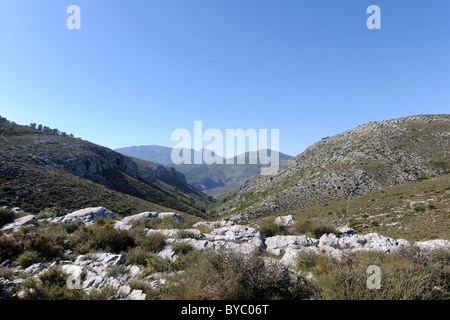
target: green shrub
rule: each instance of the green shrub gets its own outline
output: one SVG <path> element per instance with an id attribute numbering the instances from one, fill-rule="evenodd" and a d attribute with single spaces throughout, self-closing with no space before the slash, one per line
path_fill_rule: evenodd
<path id="1" fill-rule="evenodd" d="M 185 255 L 194 250 L 194 248 L 191 244 L 183 242 L 178 242 L 172 245 L 172 250 L 178 255 Z"/>
<path id="2" fill-rule="evenodd" d="M 11 236 L 3 235 L 4 236 L 0 236 L 0 263 L 8 259 L 11 259 L 19 255 L 23 250 L 21 243 L 18 242 L 15 238 Z"/>
<path id="3" fill-rule="evenodd" d="M 13 221 L 14 221 L 14 213 L 10 210 L 2 208 L 0 208 L 0 228 L 9 223 Z"/>
<path id="4" fill-rule="evenodd" d="M 261 222 L 259 230 L 261 235 L 265 237 L 272 237 L 278 235 L 285 235 L 289 234 L 287 227 L 275 224 L 273 219 L 269 218 Z"/>
<path id="5" fill-rule="evenodd" d="M 56 206 L 57 207 L 47 208 L 46 208 L 36 215 L 36 218 L 39 219 L 43 219 L 54 218 L 64 216 L 68 214 L 69 213 L 66 209 Z"/>
<path id="6" fill-rule="evenodd" d="M 135 245 L 134 239 L 130 235 L 128 231 L 115 229 L 112 224 L 108 223 L 102 226 L 95 226 L 89 229 L 88 230 L 88 235 L 89 247 L 96 250 L 105 250 L 109 252 L 119 253 L 126 250 Z"/>
<path id="7" fill-rule="evenodd" d="M 166 237 L 160 233 L 151 233 L 151 234 L 145 237 L 142 241 L 141 246 L 145 251 L 157 253 L 158 252 L 164 247 L 165 243 Z"/>
<path id="8" fill-rule="evenodd" d="M 147 259 L 153 257 L 153 254 L 139 246 L 137 246 L 127 251 L 125 255 L 125 264 L 128 265 L 138 265 L 145 266 L 147 263 Z"/>
<path id="9" fill-rule="evenodd" d="M 311 271 L 316 265 L 318 256 L 316 253 L 309 251 L 302 251 L 298 253 L 296 260 L 296 265 L 300 271 Z"/>
<path id="10" fill-rule="evenodd" d="M 41 257 L 49 260 L 59 256 L 63 253 L 66 248 L 65 237 L 66 239 L 66 232 L 64 228 L 60 225 L 53 224 L 49 224 L 48 226 L 37 229 L 33 232 L 26 232 L 24 228 L 22 233 L 17 237 L 21 237 L 24 244 L 24 251 L 35 251 L 40 254 Z"/>
<path id="11" fill-rule="evenodd" d="M 388 254 L 377 252 L 361 253 L 355 254 L 345 263 L 340 263 L 335 267 L 320 275 L 316 283 L 316 298 L 321 299 L 344 300 L 411 300 L 434 299 L 448 299 L 449 282 L 450 272 L 448 264 L 449 253 L 438 253 L 439 258 L 433 261 L 432 254 L 427 254 L 416 248 L 407 248 L 395 253 Z M 381 271 L 381 288 L 371 290 L 367 288 L 367 280 L 369 276 L 367 269 L 371 264 L 379 267 Z M 436 261 L 448 261 L 442 265 Z"/>
<path id="12" fill-rule="evenodd" d="M 207 250 L 188 253 L 194 257 L 185 266 L 184 272 L 176 274 L 170 281 L 169 289 L 164 298 L 179 300 L 240 300 L 299 299 L 308 297 L 311 293 L 310 289 L 305 285 L 287 275 L 277 267 L 265 266 L 261 257 L 254 256 L 248 257 L 229 251 L 216 252 Z"/>
<path id="13" fill-rule="evenodd" d="M 20 255 L 19 256 L 16 261 L 16 263 L 24 269 L 34 264 L 42 261 L 42 259 L 38 252 L 34 251 L 26 251 Z"/>
<path id="14" fill-rule="evenodd" d="M 168 272 L 172 271 L 172 261 L 169 259 L 160 257 L 155 254 L 151 254 L 153 255 L 146 259 L 147 267 L 144 271 L 148 274 L 150 274 L 154 272 Z"/>
<path id="15" fill-rule="evenodd" d="M 38 279 L 32 278 L 27 279 L 21 286 L 24 292 L 22 299 L 27 300 L 107 300 L 111 297 L 117 294 L 117 289 L 110 287 L 105 287 L 100 290 L 91 290 L 88 295 L 81 289 L 69 288 L 67 285 L 67 280 L 69 275 L 63 273 L 59 267 L 52 267 L 40 275 Z"/>
<path id="16" fill-rule="evenodd" d="M 309 220 L 305 219 L 298 219 L 293 227 L 293 232 L 297 234 L 305 235 L 311 231 L 313 227 L 313 222 Z"/>
<path id="17" fill-rule="evenodd" d="M 23 299 L 28 300 L 80 300 L 85 298 L 86 294 L 80 289 L 68 289 L 67 282 L 68 276 L 61 272 L 60 268 L 56 267 L 51 267 L 47 271 L 40 275 L 38 279 L 30 278 L 21 285 L 24 290 Z"/>
<path id="18" fill-rule="evenodd" d="M 177 238 L 182 239 L 188 238 L 200 240 L 201 236 L 199 236 L 195 233 L 191 231 L 183 230 L 179 230 L 177 234 Z"/>
<path id="19" fill-rule="evenodd" d="M 338 234 L 338 233 L 334 228 L 326 226 L 317 226 L 313 228 L 311 232 L 315 238 L 320 238 L 322 235 L 327 234 L 333 233 L 334 234 Z"/>

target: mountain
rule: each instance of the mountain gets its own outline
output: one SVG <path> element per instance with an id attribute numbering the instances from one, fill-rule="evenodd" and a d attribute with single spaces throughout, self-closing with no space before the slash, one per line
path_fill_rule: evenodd
<path id="1" fill-rule="evenodd" d="M 117 199 L 110 208 L 124 214 L 133 213 L 133 203 L 139 204 L 140 208 L 146 207 L 148 211 L 162 208 L 180 211 L 206 217 L 204 207 L 210 203 L 206 195 L 191 190 L 187 195 L 180 190 L 190 188 L 181 174 L 174 171 L 172 181 L 160 182 L 159 177 L 153 179 L 139 173 L 139 166 L 131 159 L 110 149 L 83 140 L 49 131 L 36 130 L 34 126 L 21 126 L 1 118 L 0 125 L 0 201 L 4 204 L 19 206 L 30 212 L 38 212 L 45 207 L 62 206 L 68 209 L 77 209 L 83 202 L 85 207 L 98 198 L 108 199 L 108 197 Z M 173 194 L 171 182 L 179 187 L 177 195 Z M 128 210 L 124 212 L 119 211 L 126 206 L 120 200 L 126 199 Z M 190 200 L 193 194 L 195 197 L 194 201 Z"/>
<path id="2" fill-rule="evenodd" d="M 254 176 L 236 193 L 226 199 L 216 208 L 219 214 L 231 214 L 237 220 L 247 219 L 258 216 L 282 213 L 327 203 L 334 200 L 347 198 L 388 187 L 447 173 L 450 171 L 450 114 L 440 115 L 420 115 L 368 123 L 332 137 L 325 138 L 311 146 L 301 154 L 288 161 L 272 176 Z"/>
<path id="3" fill-rule="evenodd" d="M 184 173 L 189 183 L 205 193 L 213 196 L 218 199 L 224 197 L 231 192 L 243 185 L 249 178 L 259 174 L 262 168 L 267 167 L 259 162 L 259 155 L 260 151 L 256 152 L 245 152 L 245 164 L 237 164 L 237 157 L 224 161 L 224 164 L 217 164 L 209 165 L 205 164 L 197 165 L 180 165 L 176 166 L 177 170 Z M 281 166 L 283 164 L 288 160 L 293 157 L 279 152 L 279 162 Z M 249 164 L 249 157 L 254 157 L 258 160 L 258 164 Z M 234 163 L 235 164 L 225 164 L 229 162 Z M 270 150 L 268 152 L 270 156 Z"/>
<path id="4" fill-rule="evenodd" d="M 115 151 L 125 155 L 144 160 L 164 165 L 174 165 L 172 161 L 171 155 L 173 149 L 169 147 L 154 145 L 150 145 L 146 146 L 135 146 L 119 148 L 115 149 Z M 182 148 L 184 149 L 178 149 L 180 153 L 182 151 L 191 152 L 191 162 L 194 163 L 195 154 L 201 153 L 192 149 Z"/>
<path id="5" fill-rule="evenodd" d="M 172 163 L 171 157 L 172 149 L 167 147 L 152 145 L 148 146 L 140 146 L 120 148 L 115 150 L 125 155 L 166 165 L 172 166 L 185 175 L 187 182 L 199 190 L 216 198 L 220 198 L 240 187 L 249 178 L 260 173 L 261 168 L 265 166 L 259 162 L 259 152 L 245 152 L 245 164 L 236 164 L 238 157 L 234 157 L 232 161 L 235 165 L 227 165 L 225 159 L 223 164 L 193 164 L 194 154 L 200 152 L 190 149 L 182 149 L 191 152 L 192 164 L 186 164 L 176 165 Z M 283 153 L 279 153 L 280 166 L 292 157 Z M 258 164 L 248 164 L 250 156 L 257 156 Z M 268 155 L 271 154 L 269 149 Z"/>

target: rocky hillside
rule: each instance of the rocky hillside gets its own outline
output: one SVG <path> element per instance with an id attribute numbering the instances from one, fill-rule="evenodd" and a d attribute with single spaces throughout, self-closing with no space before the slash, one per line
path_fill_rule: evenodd
<path id="1" fill-rule="evenodd" d="M 306 151 L 285 163 L 274 176 L 257 176 L 249 180 L 238 192 L 217 208 L 220 214 L 234 214 L 237 220 L 295 210 L 367 193 L 367 192 L 450 172 L 450 114 L 443 115 L 420 115 L 390 120 L 371 122 L 332 137 L 325 138 L 309 147 Z"/>
<path id="2" fill-rule="evenodd" d="M 449 285 L 444 280 L 448 275 L 448 256 L 450 242 L 446 240 L 435 240 L 415 242 L 387 237 L 376 233 L 360 234 L 345 226 L 331 232 L 316 232 L 317 239 L 303 234 L 263 235 L 264 229 L 260 225 L 244 226 L 229 221 L 201 222 L 186 221 L 182 215 L 171 212 L 144 212 L 118 220 L 114 213 L 103 207 L 83 209 L 61 217 L 39 220 L 28 214 L 2 227 L 0 232 L 0 299 L 106 299 L 135 300 L 158 299 L 243 299 L 248 300 L 263 299 L 445 299 L 449 297 Z M 367 266 L 375 264 L 382 269 L 382 290 L 366 290 Z M 274 222 L 288 233 L 297 223 L 291 216 L 278 219 Z"/>
<path id="3" fill-rule="evenodd" d="M 138 165 L 127 157 L 107 148 L 80 139 L 76 139 L 65 135 L 53 134 L 41 131 L 29 126 L 21 126 L 4 120 L 0 125 L 0 173 L 2 177 L 0 195 L 0 199 L 7 204 L 20 205 L 32 210 L 30 198 L 38 192 L 43 196 L 45 190 L 57 184 L 65 184 L 71 180 L 66 187 L 66 191 L 76 191 L 83 187 L 75 187 L 79 182 L 78 178 L 90 181 L 103 186 L 109 189 L 141 199 L 157 205 L 200 215 L 205 215 L 199 209 L 209 203 L 205 194 L 191 190 L 196 197 L 196 208 L 186 202 L 192 197 L 180 191 L 178 195 L 174 195 L 170 190 L 165 190 L 165 186 L 173 188 L 169 183 L 158 186 L 148 179 L 140 175 Z M 46 195 L 51 196 L 53 204 L 49 201 L 48 206 L 59 204 L 67 199 L 67 195 L 60 189 L 58 194 Z M 180 175 L 175 175 L 171 181 L 184 186 L 187 191 L 189 187 Z M 56 178 L 57 174 L 40 174 L 40 171 L 47 171 L 62 172 L 60 181 Z M 85 194 L 84 198 L 92 197 L 92 194 Z M 18 184 L 24 180 L 29 184 Z M 186 199 L 185 203 L 177 198 Z M 36 185 L 29 183 L 34 181 Z"/>

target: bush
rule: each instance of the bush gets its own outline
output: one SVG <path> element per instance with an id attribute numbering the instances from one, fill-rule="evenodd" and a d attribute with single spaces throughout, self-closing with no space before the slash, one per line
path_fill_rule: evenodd
<path id="1" fill-rule="evenodd" d="M 146 259 L 147 267 L 144 271 L 148 274 L 155 272 L 168 272 L 172 271 L 172 261 L 169 259 L 160 257 L 154 254 L 152 254 L 152 256 Z"/>
<path id="2" fill-rule="evenodd" d="M 10 210 L 2 208 L 0 208 L 0 228 L 9 223 L 13 221 L 14 221 L 14 213 Z"/>
<path id="3" fill-rule="evenodd" d="M 248 257 L 229 251 L 216 252 L 205 250 L 200 252 L 195 251 L 188 254 L 194 256 L 185 267 L 184 273 L 179 273 L 170 280 L 170 289 L 166 294 L 165 298 L 179 300 L 238 300 L 299 299 L 308 297 L 311 292 L 309 288 L 289 276 L 277 267 L 265 266 L 261 257 L 254 256 Z"/>
<path id="4" fill-rule="evenodd" d="M 141 244 L 141 246 L 145 251 L 157 253 L 158 252 L 164 247 L 165 243 L 166 237 L 160 233 L 151 233 L 150 235 L 146 236 L 143 240 Z"/>
<path id="5" fill-rule="evenodd" d="M 194 248 L 191 244 L 183 242 L 178 242 L 172 245 L 172 250 L 178 255 L 185 255 L 194 250 Z"/>
<path id="6" fill-rule="evenodd" d="M 415 247 L 389 254 L 379 253 L 359 253 L 345 263 L 340 263 L 335 267 L 320 275 L 317 282 L 318 288 L 316 298 L 320 299 L 369 300 L 411 300 L 434 299 L 448 299 L 449 282 L 450 272 L 447 259 L 447 267 L 438 263 L 432 258 L 432 254 L 426 255 Z M 367 267 L 374 264 L 381 269 L 381 288 L 372 290 L 367 289 Z M 436 260 L 442 261 L 449 258 L 449 252 L 445 254 L 437 253 L 440 258 Z"/>
<path id="7" fill-rule="evenodd" d="M 313 225 L 313 222 L 309 220 L 305 219 L 298 219 L 293 227 L 293 232 L 297 234 L 305 235 L 309 233 L 312 229 Z"/>
<path id="8" fill-rule="evenodd" d="M 36 215 L 36 218 L 39 219 L 43 219 L 54 218 L 64 216 L 68 214 L 68 212 L 66 209 L 56 206 L 57 207 L 47 208 L 46 208 Z"/>
<path id="9" fill-rule="evenodd" d="M 38 279 L 30 278 L 22 284 L 24 291 L 23 299 L 28 300 L 80 300 L 85 298 L 85 293 L 80 289 L 68 289 L 67 282 L 68 276 L 62 273 L 60 269 L 56 267 L 48 268 L 48 271 L 40 275 Z"/>
<path id="10" fill-rule="evenodd" d="M 113 288 L 109 287 L 102 288 L 101 290 L 92 290 L 88 295 L 81 289 L 69 288 L 67 285 L 67 280 L 69 275 L 63 273 L 59 267 L 52 267 L 40 275 L 38 279 L 30 278 L 21 284 L 24 291 L 23 299 L 28 300 L 106 300 L 117 294 L 117 290 Z"/>
<path id="11" fill-rule="evenodd" d="M 189 238 L 198 240 L 201 239 L 201 236 L 199 236 L 195 233 L 191 231 L 183 230 L 179 230 L 177 234 L 177 238 L 182 239 L 184 239 Z"/>
<path id="12" fill-rule="evenodd" d="M 34 264 L 42 261 L 42 259 L 38 252 L 34 251 L 26 251 L 23 253 L 17 258 L 16 263 L 24 269 Z"/>
<path id="13" fill-rule="evenodd" d="M 136 247 L 131 249 L 126 252 L 125 257 L 125 264 L 128 265 L 139 265 L 143 266 L 147 265 L 147 259 L 153 257 L 153 253 L 149 252 L 145 250 L 142 247 L 138 246 Z"/>
<path id="14" fill-rule="evenodd" d="M 134 239 L 130 236 L 128 231 L 115 229 L 112 224 L 106 224 L 103 226 L 95 226 L 88 230 L 88 234 L 89 244 L 90 248 L 98 250 L 104 250 L 116 253 L 122 252 L 135 245 Z"/>
<path id="15" fill-rule="evenodd" d="M 0 236 L 0 263 L 8 259 L 11 259 L 17 256 L 21 253 L 23 249 L 21 244 L 13 237 L 12 236 L 2 235 L 4 236 Z"/>
<path id="16" fill-rule="evenodd" d="M 265 237 L 272 237 L 278 235 L 286 235 L 289 233 L 286 227 L 284 226 L 277 225 L 274 223 L 274 219 L 267 219 L 260 224 L 260 228 L 259 230 L 261 235 Z"/>
<path id="17" fill-rule="evenodd" d="M 338 232 L 333 228 L 326 226 L 317 226 L 312 229 L 312 233 L 315 238 L 319 239 L 322 235 L 327 234 L 333 233 L 334 234 L 338 234 Z"/>
<path id="18" fill-rule="evenodd" d="M 60 225 L 53 224 L 49 224 L 48 226 L 38 229 L 32 233 L 27 233 L 23 227 L 22 230 L 24 232 L 17 236 L 21 237 L 24 244 L 24 251 L 35 251 L 40 254 L 41 257 L 49 260 L 59 256 L 63 253 L 67 246 L 65 241 L 66 237 L 66 230 Z"/>

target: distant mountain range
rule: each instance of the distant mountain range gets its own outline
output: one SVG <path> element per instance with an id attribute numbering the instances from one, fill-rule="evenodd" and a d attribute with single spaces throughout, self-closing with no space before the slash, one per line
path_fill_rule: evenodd
<path id="1" fill-rule="evenodd" d="M 206 194 L 219 198 L 225 196 L 230 192 L 238 188 L 251 177 L 260 173 L 261 168 L 264 167 L 259 161 L 259 152 L 245 152 L 245 164 L 237 164 L 237 157 L 234 157 L 232 161 L 223 160 L 224 164 L 193 164 L 195 155 L 203 152 L 187 149 L 179 150 L 179 152 L 191 152 L 191 164 L 174 165 L 171 158 L 172 148 L 155 145 L 149 145 L 147 146 L 134 146 L 115 149 L 115 151 L 128 156 L 166 165 L 172 166 L 185 175 L 187 182 Z M 283 164 L 293 157 L 279 152 L 279 165 Z M 258 164 L 249 164 L 249 157 L 256 157 L 258 160 Z M 271 151 L 264 150 L 271 156 Z M 225 164 L 231 162 L 235 164 Z"/>

